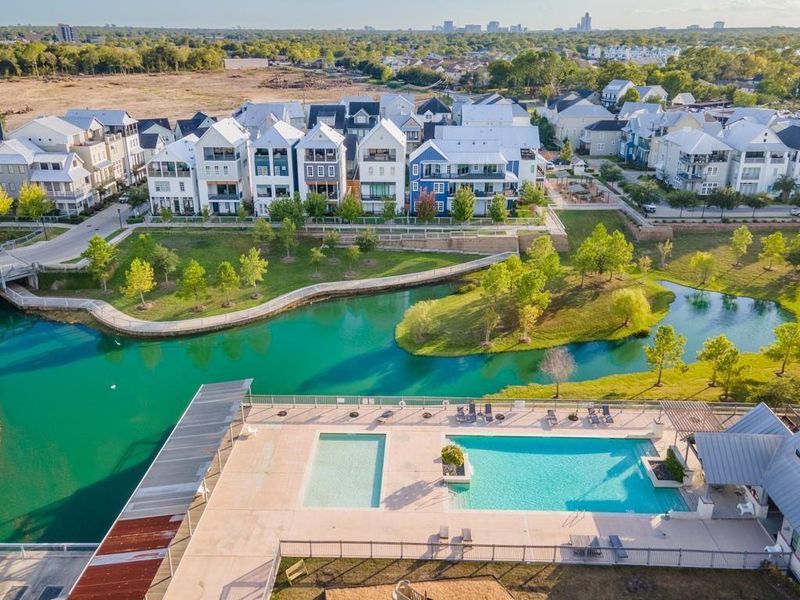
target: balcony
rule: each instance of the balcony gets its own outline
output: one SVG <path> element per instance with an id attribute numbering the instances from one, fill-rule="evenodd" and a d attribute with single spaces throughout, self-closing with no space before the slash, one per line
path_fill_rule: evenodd
<path id="1" fill-rule="evenodd" d="M 240 200 L 239 195 L 235 194 L 209 194 L 208 198 L 211 201 L 236 201 Z"/>
<path id="2" fill-rule="evenodd" d="M 763 164 L 767 161 L 765 157 L 745 157 L 744 162 L 748 164 Z"/>

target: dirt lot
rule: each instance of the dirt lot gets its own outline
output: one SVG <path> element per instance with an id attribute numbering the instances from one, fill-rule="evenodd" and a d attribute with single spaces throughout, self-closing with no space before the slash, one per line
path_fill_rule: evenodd
<path id="1" fill-rule="evenodd" d="M 20 78 L 0 81 L 0 114 L 6 114 L 8 129 L 16 128 L 33 117 L 45 114 L 62 114 L 68 108 L 85 107 L 124 108 L 135 118 L 167 117 L 171 119 L 189 117 L 198 109 L 214 116 L 229 116 L 230 111 L 246 100 L 266 102 L 271 101 L 303 100 L 303 75 L 300 71 L 280 68 L 243 71 L 222 71 L 206 73 L 178 73 L 67 77 L 46 81 L 33 78 Z M 343 95 L 363 95 L 380 91 L 380 87 L 351 82 L 347 78 L 335 79 L 309 73 L 306 77 L 305 99 L 313 102 L 338 101 Z"/>

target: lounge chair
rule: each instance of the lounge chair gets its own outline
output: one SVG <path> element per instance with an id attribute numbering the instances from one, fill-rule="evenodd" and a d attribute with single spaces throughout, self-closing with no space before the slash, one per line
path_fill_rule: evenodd
<path id="1" fill-rule="evenodd" d="M 753 516 L 755 516 L 755 508 L 752 502 L 747 501 L 749 502 L 737 504 L 737 508 L 740 512 L 740 516 L 744 516 L 746 514 Z"/>
<path id="2" fill-rule="evenodd" d="M 494 419 L 492 411 L 492 406 L 489 402 L 485 404 L 484 413 L 484 419 L 485 423 L 491 423 Z"/>
<path id="3" fill-rule="evenodd" d="M 558 419 L 554 410 L 552 409 L 548 409 L 547 412 L 547 420 L 549 425 L 553 427 L 557 426 L 558 424 Z"/>
<path id="4" fill-rule="evenodd" d="M 476 404 L 471 402 L 470 404 L 469 402 L 469 407 L 468 422 L 473 423 L 477 421 Z"/>
<path id="5" fill-rule="evenodd" d="M 438 536 L 439 541 L 445 541 L 449 540 L 449 527 L 445 525 L 441 526 L 440 527 L 440 528 Z"/>
<path id="6" fill-rule="evenodd" d="M 472 547 L 473 539 L 472 540 L 471 528 L 462 528 L 462 545 L 465 547 Z"/>
<path id="7" fill-rule="evenodd" d="M 582 556 L 586 554 L 587 548 L 591 541 L 588 535 L 570 534 L 570 538 L 569 545 L 572 546 L 572 550 L 573 554 Z"/>
<path id="8" fill-rule="evenodd" d="M 628 558 L 628 555 L 618 535 L 609 535 L 609 541 L 610 545 L 614 550 L 617 561 Z"/>
<path id="9" fill-rule="evenodd" d="M 612 414 L 611 416 L 609 405 L 605 404 L 604 403 L 601 407 L 602 412 L 604 420 L 607 423 L 614 423 L 614 420 Z"/>
<path id="10" fill-rule="evenodd" d="M 593 426 L 596 426 L 602 424 L 594 408 L 590 407 L 588 410 L 588 418 L 590 422 Z"/>
<path id="11" fill-rule="evenodd" d="M 458 406 L 457 408 L 456 419 L 457 423 L 465 423 L 469 420 L 464 410 L 464 406 Z"/>
<path id="12" fill-rule="evenodd" d="M 591 541 L 587 547 L 587 554 L 591 556 L 602 556 L 602 550 L 600 546 L 600 542 L 598 537 L 594 536 Z"/>
<path id="13" fill-rule="evenodd" d="M 390 410 L 387 410 L 382 413 L 376 420 L 377 423 L 382 424 L 386 423 L 394 414 L 394 412 Z"/>

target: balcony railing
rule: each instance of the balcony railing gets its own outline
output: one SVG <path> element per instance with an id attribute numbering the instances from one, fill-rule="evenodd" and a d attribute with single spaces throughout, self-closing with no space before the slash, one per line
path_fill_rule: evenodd
<path id="1" fill-rule="evenodd" d="M 216 201 L 236 201 L 240 200 L 239 195 L 233 194 L 209 194 L 209 200 Z"/>

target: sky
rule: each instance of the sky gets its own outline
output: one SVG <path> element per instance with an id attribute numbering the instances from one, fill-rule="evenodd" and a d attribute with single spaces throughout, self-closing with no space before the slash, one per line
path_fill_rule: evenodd
<path id="1" fill-rule="evenodd" d="M 137 0 L 133 3 L 114 0 L 0 0 L 0 25 L 28 24 L 49 25 L 61 22 L 77 25 L 117 25 L 207 28 L 312 29 L 360 28 L 368 24 L 379 29 L 415 28 L 427 30 L 445 20 L 454 20 L 457 25 L 476 23 L 485 26 L 488 21 L 496 20 L 505 25 L 520 23 L 533 31 L 574 26 L 584 12 L 590 11 L 596 29 L 632 29 L 658 27 L 683 28 L 692 23 L 709 28 L 714 21 L 721 20 L 729 27 L 750 27 L 775 25 L 800 27 L 800 0 L 650 0 L 506 0 L 495 3 L 484 0 L 403 0 L 394 4 L 377 0 L 233 0 L 229 3 L 216 0 Z"/>

